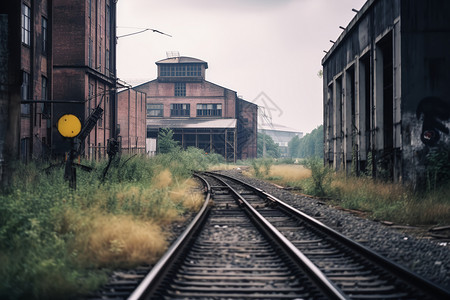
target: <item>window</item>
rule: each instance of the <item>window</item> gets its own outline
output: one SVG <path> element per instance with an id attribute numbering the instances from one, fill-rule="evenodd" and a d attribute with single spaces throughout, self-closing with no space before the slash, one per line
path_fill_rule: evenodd
<path id="1" fill-rule="evenodd" d="M 22 138 L 20 142 L 20 155 L 21 161 L 25 163 L 28 161 L 30 145 L 30 139 L 28 138 Z"/>
<path id="2" fill-rule="evenodd" d="M 30 45 L 31 33 L 31 12 L 30 8 L 26 5 L 22 3 L 22 21 L 21 19 L 22 27 L 22 43 L 27 44 L 25 45 Z"/>
<path id="3" fill-rule="evenodd" d="M 181 83 L 177 82 L 176 84 L 175 82 L 175 96 L 186 96 L 186 83 Z"/>
<path id="4" fill-rule="evenodd" d="M 171 117 L 189 117 L 190 115 L 190 104 L 171 104 Z"/>
<path id="5" fill-rule="evenodd" d="M 46 18 L 44 17 L 42 17 L 42 51 L 45 55 L 47 53 L 48 29 L 48 22 Z"/>
<path id="6" fill-rule="evenodd" d="M 41 90 L 42 100 L 47 100 L 48 95 L 47 84 L 48 86 L 47 82 L 47 78 L 43 76 L 42 77 L 42 83 Z"/>
<path id="7" fill-rule="evenodd" d="M 92 99 L 94 94 L 94 84 L 92 83 L 89 84 L 88 93 L 89 94 L 88 96 L 89 98 L 87 99 Z"/>
<path id="8" fill-rule="evenodd" d="M 197 115 L 198 117 L 213 116 L 222 116 L 222 104 L 197 104 Z"/>
<path id="9" fill-rule="evenodd" d="M 30 76 L 31 75 L 26 72 L 23 72 L 23 76 L 21 90 L 21 95 L 23 100 L 30 100 L 31 95 Z M 30 114 L 30 104 L 21 104 L 21 113 L 24 114 Z"/>
<path id="10" fill-rule="evenodd" d="M 99 64 L 97 69 L 101 72 L 102 70 L 101 71 L 102 63 L 102 47 L 100 43 L 99 47 L 99 55 L 98 53 L 99 59 Z M 102 41 L 99 42 L 101 43 Z"/>
<path id="11" fill-rule="evenodd" d="M 101 10 L 101 0 L 98 0 L 97 3 L 97 18 L 98 22 L 100 20 Z"/>
<path id="12" fill-rule="evenodd" d="M 48 100 L 48 81 L 46 77 L 42 76 L 42 83 L 41 90 L 42 100 Z M 46 119 L 50 119 L 51 115 L 51 108 L 50 103 L 42 103 L 42 108 L 41 106 L 42 112 L 42 118 Z"/>
<path id="13" fill-rule="evenodd" d="M 176 67 L 176 75 L 177 77 L 184 76 L 185 76 L 186 72 L 186 67 L 183 65 L 179 65 L 177 66 Z"/>
<path id="14" fill-rule="evenodd" d="M 201 65 L 199 64 L 187 64 L 185 65 L 181 64 L 179 65 L 161 65 L 160 68 L 160 76 L 163 77 L 200 77 L 201 75 Z"/>
<path id="15" fill-rule="evenodd" d="M 109 49 L 106 49 L 105 56 L 105 64 L 106 72 L 109 72 L 110 66 L 110 53 Z"/>
<path id="16" fill-rule="evenodd" d="M 188 65 L 187 67 L 187 71 L 186 76 L 201 76 L 201 69 L 200 65 Z"/>
<path id="17" fill-rule="evenodd" d="M 160 66 L 160 76 L 167 77 L 165 76 L 170 76 L 170 66 L 168 66 L 162 65 L 164 66 Z"/>
<path id="18" fill-rule="evenodd" d="M 93 56 L 92 58 L 93 52 L 93 42 L 91 36 L 89 39 L 89 44 L 88 48 L 89 46 L 88 53 L 88 66 L 91 67 L 92 67 L 92 62 Z"/>
<path id="19" fill-rule="evenodd" d="M 111 24 L 110 19 L 111 21 L 111 14 L 110 7 L 107 3 L 106 8 L 106 37 L 107 39 L 110 38 L 110 28 Z"/>
<path id="20" fill-rule="evenodd" d="M 163 104 L 151 104 L 147 103 L 147 117 L 163 117 Z"/>

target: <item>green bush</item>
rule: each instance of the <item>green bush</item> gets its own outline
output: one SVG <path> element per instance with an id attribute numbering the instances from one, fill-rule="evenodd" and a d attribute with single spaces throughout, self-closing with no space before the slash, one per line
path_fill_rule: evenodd
<path id="1" fill-rule="evenodd" d="M 446 145 L 441 145 L 440 147 L 432 148 L 426 156 L 426 166 L 427 188 L 429 190 L 436 190 L 437 187 L 447 184 L 450 180 L 450 147 Z"/>
<path id="2" fill-rule="evenodd" d="M 257 178 L 260 178 L 262 174 L 261 171 L 261 165 L 259 160 L 255 159 L 254 159 L 250 161 L 251 167 L 253 168 L 254 174 Z"/>
<path id="3" fill-rule="evenodd" d="M 281 159 L 278 159 L 276 162 L 277 165 L 284 164 L 285 164 L 289 165 L 294 164 L 296 163 L 295 159 L 294 159 L 290 157 L 285 157 Z"/>
<path id="4" fill-rule="evenodd" d="M 309 182 L 306 182 L 305 189 L 307 193 L 319 196 L 325 196 L 329 190 L 331 185 L 332 177 L 333 170 L 329 167 L 325 166 L 322 159 L 318 157 L 311 157 L 303 161 L 304 166 L 310 170 L 311 170 L 311 177 Z"/>
<path id="5" fill-rule="evenodd" d="M 173 134 L 174 134 L 172 130 L 168 128 L 165 128 L 161 129 L 158 135 L 158 152 L 162 154 L 167 153 L 181 149 L 180 148 L 179 143 L 173 139 Z"/>
<path id="6" fill-rule="evenodd" d="M 258 177 L 268 176 L 272 167 L 275 161 L 271 158 L 258 158 L 250 161 L 251 166 L 253 169 L 255 176 Z"/>

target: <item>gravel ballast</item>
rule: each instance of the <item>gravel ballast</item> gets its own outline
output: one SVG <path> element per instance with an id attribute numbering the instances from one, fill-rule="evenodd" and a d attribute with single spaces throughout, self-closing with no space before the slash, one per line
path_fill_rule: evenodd
<path id="1" fill-rule="evenodd" d="M 437 240 L 421 239 L 398 229 L 395 229 L 378 222 L 362 218 L 345 211 L 339 210 L 316 199 L 305 196 L 292 193 L 267 182 L 242 175 L 238 170 L 226 170 L 219 173 L 235 177 L 260 188 L 292 206 L 311 216 L 312 216 L 341 233 L 365 246 L 410 270 L 445 288 L 450 290 L 450 243 Z"/>

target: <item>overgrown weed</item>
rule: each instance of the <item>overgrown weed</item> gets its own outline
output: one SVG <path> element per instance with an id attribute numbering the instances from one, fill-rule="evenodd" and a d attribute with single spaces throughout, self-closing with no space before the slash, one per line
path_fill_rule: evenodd
<path id="1" fill-rule="evenodd" d="M 426 225 L 447 224 L 450 217 L 450 200 L 447 194 L 450 187 L 448 184 L 436 190 L 423 193 L 414 192 L 410 187 L 397 183 L 390 183 L 363 177 L 346 177 L 342 175 L 336 175 L 333 181 L 333 192 L 329 195 L 336 200 L 335 202 L 345 208 L 367 211 L 371 213 L 371 217 L 375 219 L 391 221 L 397 223 L 413 225 Z"/>
<path id="2" fill-rule="evenodd" d="M 33 163 L 26 165 L 18 165 L 11 185 L 5 193 L 0 195 L 0 268 L 0 299 L 56 299 L 73 298 L 75 294 L 91 291 L 106 280 L 105 272 L 98 268 L 127 267 L 142 263 L 154 263 L 167 247 L 167 234 L 161 228 L 173 222 L 181 220 L 187 211 L 197 210 L 202 205 L 202 196 L 192 191 L 195 182 L 189 179 L 193 170 L 204 170 L 212 163 L 222 161 L 214 154 L 205 154 L 196 148 L 157 156 L 151 159 L 141 156 L 123 157 L 113 163 L 104 181 L 101 180 L 106 161 L 97 163 L 86 161 L 81 163 L 95 167 L 91 173 L 77 170 L 77 191 L 70 190 L 63 176 L 63 167 L 54 167 L 47 175 L 42 171 L 46 166 Z"/>
<path id="3" fill-rule="evenodd" d="M 271 169 L 274 164 L 275 160 L 272 158 L 256 158 L 258 159 L 254 159 L 250 160 L 250 165 L 251 165 L 254 176 L 258 178 L 262 178 L 269 175 Z"/>
<path id="4" fill-rule="evenodd" d="M 406 185 L 375 180 L 364 176 L 360 177 L 348 176 L 342 173 L 334 173 L 324 167 L 322 162 L 317 160 L 310 161 L 306 160 L 306 167 L 294 165 L 275 165 L 268 176 L 262 176 L 260 171 L 260 177 L 280 185 L 298 188 L 302 193 L 331 199 L 332 203 L 343 208 L 359 210 L 366 212 L 370 218 L 390 221 L 401 224 L 418 225 L 448 225 L 450 218 L 450 199 L 447 194 L 450 189 L 449 183 L 425 192 L 415 192 Z M 247 172 L 246 175 L 255 176 L 255 172 Z"/>

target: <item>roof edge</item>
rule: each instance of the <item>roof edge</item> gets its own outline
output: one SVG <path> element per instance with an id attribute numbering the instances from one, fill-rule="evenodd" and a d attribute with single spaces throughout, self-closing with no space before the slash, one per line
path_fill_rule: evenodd
<path id="1" fill-rule="evenodd" d="M 207 69 L 208 68 L 208 64 L 207 62 L 196 58 L 184 56 L 180 56 L 178 57 L 165 58 L 154 63 L 157 65 L 164 64 L 205 64 L 205 68 Z"/>
<path id="2" fill-rule="evenodd" d="M 346 37 L 349 32 L 353 30 L 353 29 L 356 25 L 365 15 L 368 10 L 373 4 L 375 2 L 379 0 L 367 0 L 360 10 L 359 10 L 340 35 L 339 35 L 338 39 L 334 42 L 332 47 L 327 51 L 325 51 L 326 53 L 321 62 L 323 66 L 327 60 L 328 60 L 335 50 L 339 47 L 341 43 Z"/>

